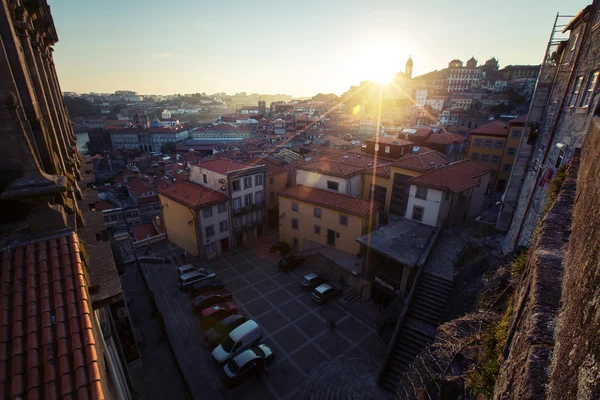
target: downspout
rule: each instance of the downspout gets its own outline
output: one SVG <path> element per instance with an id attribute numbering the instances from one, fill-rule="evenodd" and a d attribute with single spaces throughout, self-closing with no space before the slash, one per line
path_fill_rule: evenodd
<path id="1" fill-rule="evenodd" d="M 535 185 L 529 196 L 523 217 L 521 220 L 514 244 L 518 244 L 523 228 L 527 216 L 533 200 L 534 194 L 536 192 L 537 184 L 543 171 L 542 167 L 546 160 L 556 133 L 559 121 L 564 109 L 564 106 L 569 93 L 574 76 L 575 70 L 578 65 L 584 41 L 588 35 L 590 24 L 589 17 L 590 15 L 588 11 L 588 15 L 582 19 L 586 24 L 575 59 L 573 63 L 566 88 L 566 92 L 561 101 L 557 116 L 553 125 L 550 137 L 546 145 L 545 149 L 535 181 Z M 565 49 L 562 56 L 564 56 L 566 49 Z M 557 66 L 557 71 L 561 67 Z"/>

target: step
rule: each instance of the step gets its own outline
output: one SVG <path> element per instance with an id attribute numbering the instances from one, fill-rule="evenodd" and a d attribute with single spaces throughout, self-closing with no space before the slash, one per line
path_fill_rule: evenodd
<path id="1" fill-rule="evenodd" d="M 425 278 L 421 278 L 419 282 L 419 285 L 431 286 L 436 287 L 440 289 L 440 291 L 447 292 L 451 292 L 453 288 L 453 287 L 452 283 L 439 281 L 437 280 L 429 279 Z"/>
<path id="2" fill-rule="evenodd" d="M 408 364 L 412 361 L 407 358 L 398 358 L 390 357 L 388 361 L 388 364 L 392 364 L 397 366 L 395 367 L 402 369 L 406 369 Z"/>
<path id="3" fill-rule="evenodd" d="M 397 353 L 391 355 L 393 356 L 390 356 L 390 360 L 395 360 L 393 361 L 399 364 L 409 365 L 410 364 L 414 361 L 415 357 L 408 354 L 404 352 L 399 352 Z"/>
<path id="4" fill-rule="evenodd" d="M 406 345 L 408 344 L 404 343 L 397 346 L 395 347 L 395 351 L 414 357 L 420 353 L 423 349 L 424 348 L 414 345 L 408 346 Z"/>
<path id="5" fill-rule="evenodd" d="M 406 371 L 406 367 L 404 366 L 399 366 L 395 364 L 390 363 L 389 362 L 387 366 L 388 370 L 387 372 L 390 373 L 390 372 L 397 377 L 399 377 Z"/>
<path id="6" fill-rule="evenodd" d="M 434 300 L 427 296 L 422 294 L 417 294 L 411 303 L 411 305 L 417 303 L 428 306 L 429 307 L 436 310 L 444 310 L 446 306 L 446 301 Z"/>
<path id="7" fill-rule="evenodd" d="M 415 302 L 410 305 L 409 313 L 418 313 L 430 316 L 435 319 L 439 319 L 443 313 L 443 310 L 438 309 L 434 309 L 430 307 L 425 304 L 419 302 Z"/>
<path id="8" fill-rule="evenodd" d="M 434 340 L 428 336 L 424 335 L 420 332 L 416 332 L 403 330 L 401 334 L 403 338 L 404 337 L 410 338 L 414 341 L 426 345 L 432 342 Z"/>
<path id="9" fill-rule="evenodd" d="M 404 337 L 396 348 L 399 351 L 405 351 L 410 350 L 411 352 L 416 351 L 418 355 L 424 348 L 425 344 L 418 343 Z"/>
<path id="10" fill-rule="evenodd" d="M 391 392 L 395 392 L 398 385 L 398 382 L 392 377 L 387 374 L 384 374 L 380 382 L 381 386 L 386 390 Z"/>
<path id="11" fill-rule="evenodd" d="M 453 282 L 452 280 L 445 279 L 433 274 L 427 273 L 423 273 L 422 278 L 423 279 L 438 281 L 438 282 L 452 286 Z"/>
<path id="12" fill-rule="evenodd" d="M 436 319 L 433 319 L 420 314 L 410 314 L 411 317 L 414 318 L 418 319 L 423 322 L 436 326 L 438 325 L 438 323 Z"/>
<path id="13" fill-rule="evenodd" d="M 441 286 L 434 282 L 430 281 L 420 281 L 418 285 L 417 290 L 422 289 L 427 289 L 433 293 L 439 293 L 440 296 L 449 296 L 452 291 L 452 289 L 447 287 Z"/>
<path id="14" fill-rule="evenodd" d="M 438 292 L 433 293 L 435 292 L 430 291 L 425 288 L 418 288 L 415 293 L 415 297 L 426 297 L 432 301 L 434 302 L 445 303 L 447 300 L 446 296 Z"/>
<path id="15" fill-rule="evenodd" d="M 442 291 L 438 288 L 429 286 L 419 285 L 419 286 L 415 294 L 420 293 L 426 294 L 440 301 L 446 302 L 449 298 L 451 293 Z"/>

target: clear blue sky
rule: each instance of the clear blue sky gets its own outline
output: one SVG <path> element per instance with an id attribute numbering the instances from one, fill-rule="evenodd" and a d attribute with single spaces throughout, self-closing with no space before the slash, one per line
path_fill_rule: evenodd
<path id="1" fill-rule="evenodd" d="M 339 94 L 362 81 L 403 69 L 407 56 L 412 55 L 415 75 L 442 68 L 454 57 L 465 61 L 473 55 L 482 63 L 494 54 L 502 66 L 510 64 L 540 64 L 556 13 L 575 14 L 592 0 L 457 0 L 387 0 L 218 1 L 187 0 L 49 0 L 59 37 L 54 55 L 63 91 L 110 92 L 117 90 L 133 90 L 143 94 L 238 92 L 285 93 L 297 96 L 311 96 L 319 92 Z"/>

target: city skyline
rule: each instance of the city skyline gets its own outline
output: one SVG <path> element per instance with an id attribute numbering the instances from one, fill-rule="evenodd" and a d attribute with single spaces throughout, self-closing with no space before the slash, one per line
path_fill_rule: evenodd
<path id="1" fill-rule="evenodd" d="M 341 94 L 351 86 L 370 79 L 384 79 L 403 69 L 409 55 L 414 59 L 413 76 L 444 68 L 451 59 L 458 58 L 465 61 L 473 55 L 481 63 L 495 55 L 501 64 L 540 64 L 556 13 L 575 15 L 588 1 L 548 1 L 541 6 L 510 0 L 499 10 L 490 1 L 453 4 L 431 1 L 418 4 L 379 1 L 366 4 L 358 2 L 303 2 L 302 8 L 267 2 L 256 5 L 242 4 L 235 7 L 182 0 L 165 5 L 156 1 L 130 1 L 125 4 L 110 0 L 100 3 L 84 3 L 67 0 L 60 2 L 49 0 L 60 40 L 55 47 L 55 58 L 63 90 L 79 92 L 113 92 L 120 89 L 133 90 L 143 94 L 162 94 L 208 92 L 284 93 L 299 97 L 325 93 Z"/>

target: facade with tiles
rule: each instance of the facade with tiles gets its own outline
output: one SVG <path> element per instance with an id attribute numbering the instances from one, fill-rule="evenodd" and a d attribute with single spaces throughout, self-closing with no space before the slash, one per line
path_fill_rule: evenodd
<path id="1" fill-rule="evenodd" d="M 97 194 L 87 188 L 93 179 L 91 160 L 79 154 L 70 118 L 65 107 L 52 55 L 52 47 L 58 40 L 50 10 L 45 0 L 0 0 L 0 76 L 0 168 L 0 228 L 5 233 L 0 241 L 0 398 L 56 398 L 131 399 L 131 393 L 127 367 L 141 362 L 112 252 L 106 237 L 102 215 L 92 211 L 98 200 Z"/>
<path id="2" fill-rule="evenodd" d="M 600 1 L 594 0 L 567 24 L 563 31 L 570 35 L 560 46 L 551 48 L 546 56 L 539 75 L 531 107 L 518 148 L 518 153 L 498 219 L 497 228 L 507 232 L 503 250 L 509 251 L 520 245 L 526 245 L 539 222 L 546 200 L 547 190 L 560 167 L 567 164 L 571 159 L 576 149 L 581 148 L 600 103 L 600 5 Z"/>

